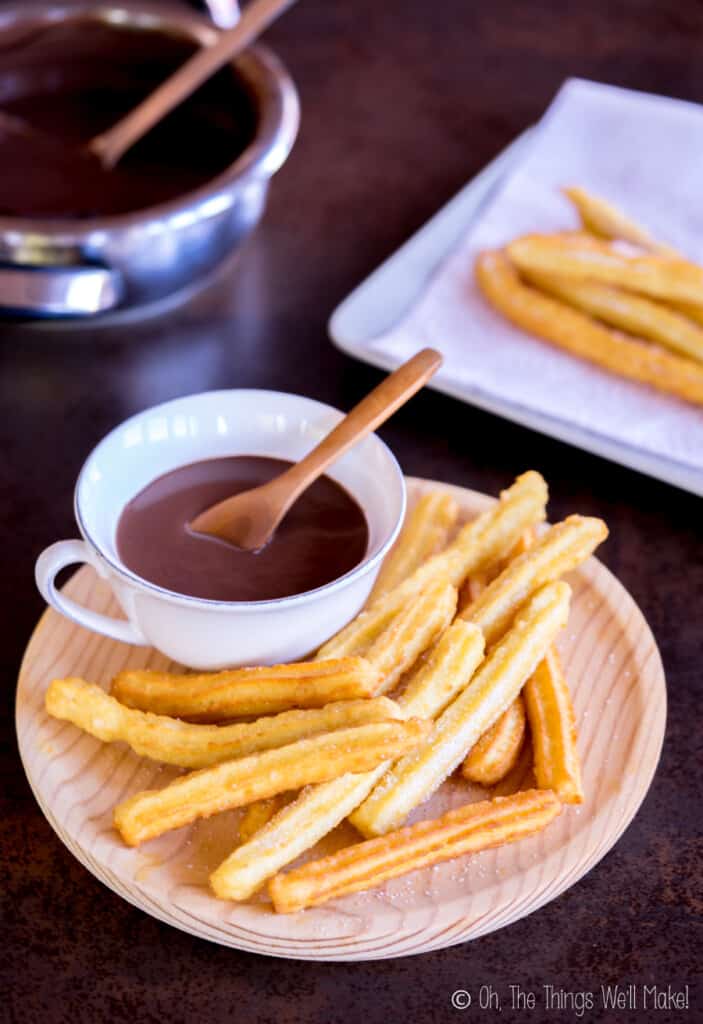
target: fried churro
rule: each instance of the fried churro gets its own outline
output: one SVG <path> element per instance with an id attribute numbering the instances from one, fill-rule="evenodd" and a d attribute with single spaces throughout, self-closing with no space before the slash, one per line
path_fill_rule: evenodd
<path id="1" fill-rule="evenodd" d="M 519 756 L 525 734 L 525 716 L 523 698 L 519 695 L 502 715 L 483 735 L 467 755 L 462 766 L 462 773 L 467 780 L 486 785 L 493 785 L 511 770 Z M 465 589 L 467 599 L 465 607 L 474 602 L 486 588 L 513 559 L 524 552 L 534 539 L 534 528 L 528 528 L 506 558 L 488 571 L 471 578 L 469 587 Z"/>
<path id="2" fill-rule="evenodd" d="M 333 731 L 190 773 L 175 780 L 161 790 L 148 790 L 137 794 L 117 806 L 114 813 L 114 823 L 126 843 L 132 846 L 201 818 L 313 783 L 335 778 L 344 773 L 368 771 L 379 763 L 415 747 L 429 734 L 430 724 L 417 718 L 405 721 L 377 723 Z"/>
<path id="3" fill-rule="evenodd" d="M 369 783 L 367 776 L 349 773 L 322 784 L 307 786 L 294 801 L 280 811 L 245 843 L 235 848 L 210 877 L 211 887 L 216 897 L 227 900 L 245 900 L 255 893 L 267 879 L 308 849 L 338 825 L 368 793 L 375 783 L 373 772 Z"/>
<path id="4" fill-rule="evenodd" d="M 462 774 L 467 780 L 486 786 L 493 786 L 502 779 L 513 769 L 519 758 L 525 737 L 526 725 L 525 704 L 520 694 L 509 706 L 500 717 L 479 739 L 464 759 L 461 770 Z"/>
<path id="5" fill-rule="evenodd" d="M 476 626 L 458 618 L 446 630 L 427 655 L 426 659 L 410 676 L 402 693 L 397 698 L 397 704 L 405 715 L 422 718 L 434 718 L 441 713 L 461 690 L 465 688 L 483 657 L 484 643 L 482 631 Z"/>
<path id="6" fill-rule="evenodd" d="M 679 255 L 674 248 L 655 239 L 648 230 L 630 218 L 616 206 L 582 188 L 573 186 L 562 188 L 563 192 L 576 208 L 586 229 L 599 237 L 615 240 L 620 239 L 653 251 L 672 256 Z"/>
<path id="7" fill-rule="evenodd" d="M 309 787 L 258 831 L 250 841 L 239 847 L 220 865 L 211 878 L 212 890 L 222 899 L 246 900 L 272 875 L 313 845 L 336 826 L 368 795 L 390 766 L 390 762 L 386 762 L 363 774 L 349 774 L 329 782 Z M 437 716 L 469 682 L 483 655 L 483 637 L 478 627 L 457 619 L 444 633 L 428 654 L 426 661 L 413 673 L 398 701 L 405 714 L 425 718 Z"/>
<path id="8" fill-rule="evenodd" d="M 486 299 L 506 318 L 521 329 L 610 371 L 696 404 L 703 404 L 703 367 L 697 362 L 672 353 L 636 338 L 630 337 L 596 322 L 584 314 L 522 282 L 507 256 L 500 252 L 484 252 L 479 255 L 475 264 L 476 281 Z M 534 269 L 556 273 L 560 271 L 536 265 Z"/>
<path id="9" fill-rule="evenodd" d="M 291 913 L 344 895 L 374 887 L 391 878 L 462 855 L 513 842 L 542 830 L 560 813 L 561 804 L 554 794 L 548 791 L 530 790 L 510 796 L 467 805 L 448 812 L 438 819 L 420 822 L 385 835 L 353 845 L 327 857 L 306 864 L 285 874 L 276 875 L 269 884 L 269 892 L 277 913 Z"/>
<path id="10" fill-rule="evenodd" d="M 449 535 L 456 522 L 458 511 L 458 504 L 447 492 L 438 490 L 422 495 L 408 516 L 400 537 L 385 560 L 371 594 L 370 603 L 392 590 L 406 579 L 431 556 L 446 546 Z"/>
<path id="11" fill-rule="evenodd" d="M 654 341 L 673 351 L 703 363 L 703 330 L 689 319 L 661 303 L 600 282 L 569 279 L 561 276 L 530 272 L 522 272 L 528 283 L 558 298 L 606 323 L 637 336 Z"/>
<path id="12" fill-rule="evenodd" d="M 480 626 L 489 645 L 493 643 L 504 633 L 520 606 L 536 588 L 569 572 L 591 555 L 594 550 L 608 535 L 607 528 L 601 519 L 573 515 L 550 528 L 527 550 L 511 562 L 503 571 L 479 596 L 476 600 L 460 613 L 461 617 Z"/>
<path id="13" fill-rule="evenodd" d="M 247 842 L 283 807 L 290 802 L 291 794 L 283 793 L 272 797 L 259 800 L 246 806 L 238 828 L 238 835 L 240 844 Z"/>
<path id="14" fill-rule="evenodd" d="M 375 693 L 385 693 L 392 689 L 403 674 L 444 630 L 452 620 L 456 611 L 458 594 L 455 587 L 442 578 L 423 588 L 407 606 L 399 611 L 391 623 L 368 650 L 366 654 L 369 662 L 378 672 L 379 680 Z"/>
<path id="15" fill-rule="evenodd" d="M 703 363 L 703 331 L 687 317 L 661 303 L 594 281 L 575 281 L 556 274 L 535 273 L 529 271 L 522 274 L 529 284 L 572 305 L 623 331 L 657 342 L 667 348 Z"/>
<path id="16" fill-rule="evenodd" d="M 510 260 L 521 270 L 557 274 L 570 278 L 589 279 L 619 286 L 657 298 L 692 302 L 700 305 L 703 301 L 703 268 L 678 256 L 670 256 L 659 253 L 629 254 L 615 242 L 600 240 L 584 233 L 565 233 L 553 235 L 527 235 L 510 242 L 506 248 Z"/>
<path id="17" fill-rule="evenodd" d="M 203 721 L 215 721 L 242 716 L 269 714 L 293 708 L 317 708 L 333 702 L 372 696 L 379 680 L 377 671 L 365 660 L 357 657 L 346 657 L 334 660 L 298 663 L 268 667 L 245 668 L 204 674 L 179 674 L 140 670 L 127 670 L 117 675 L 112 685 L 112 695 L 122 704 L 145 711 Z"/>
<path id="18" fill-rule="evenodd" d="M 563 673 L 558 653 L 552 648 L 524 686 L 524 695 L 534 752 L 534 770 L 538 786 L 553 790 L 563 803 L 582 803 L 583 795 L 574 711 L 568 685 Z"/>
<path id="19" fill-rule="evenodd" d="M 511 795 L 525 789 L 535 788 L 536 782 L 534 775 L 534 755 L 528 726 L 525 740 L 515 763 L 508 773 L 491 788 L 491 797 Z"/>
<path id="20" fill-rule="evenodd" d="M 53 717 L 68 721 L 104 742 L 124 741 L 139 755 L 161 762 L 188 768 L 201 768 L 295 742 L 302 739 L 343 728 L 405 718 L 399 706 L 387 698 L 337 702 L 318 709 L 288 711 L 251 722 L 223 726 L 192 724 L 164 716 L 127 708 L 96 685 L 77 678 L 55 679 L 48 688 L 45 699 L 46 710 Z"/>
<path id="21" fill-rule="evenodd" d="M 317 658 L 334 658 L 364 654 L 401 610 L 428 581 L 445 578 L 458 588 L 470 574 L 492 564 L 511 549 L 525 529 L 544 520 L 548 489 L 541 475 L 530 470 L 518 477 L 512 486 L 501 493 L 499 501 L 492 507 L 462 527 L 454 541 L 443 551 L 429 559 L 406 580 L 374 602 L 318 651 Z"/>
<path id="22" fill-rule="evenodd" d="M 439 717 L 429 738 L 409 755 L 403 756 L 383 778 L 380 783 L 351 817 L 353 824 L 366 836 L 383 834 L 400 825 L 411 810 L 430 796 L 459 764 L 466 754 L 515 699 L 527 679 L 546 652 L 557 633 L 564 625 L 568 616 L 570 589 L 563 581 L 546 585 L 536 592 L 521 611 L 510 630 L 488 655 L 470 683 Z"/>

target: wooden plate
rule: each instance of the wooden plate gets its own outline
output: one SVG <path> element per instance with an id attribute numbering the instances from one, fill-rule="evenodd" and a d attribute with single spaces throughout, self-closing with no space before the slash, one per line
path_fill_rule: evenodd
<path id="1" fill-rule="evenodd" d="M 107 685 L 115 673 L 129 666 L 165 667 L 167 660 L 152 650 L 130 647 L 89 632 L 47 609 L 30 640 L 20 673 L 17 698 L 17 729 L 21 756 L 36 799 L 60 839 L 92 873 L 129 902 L 169 924 L 221 944 L 270 955 L 315 960 L 361 960 L 408 955 L 460 943 L 502 927 L 534 911 L 575 883 L 606 854 L 629 824 L 645 796 L 657 764 L 664 732 L 666 701 L 664 674 L 655 641 L 639 609 L 618 581 L 593 558 L 570 578 L 574 592 L 570 621 L 559 642 L 575 700 L 586 795 L 583 806 L 568 808 L 544 833 L 515 844 L 412 873 L 376 889 L 293 915 L 275 915 L 263 896 L 247 904 L 223 903 L 210 896 L 207 877 L 235 845 L 238 812 L 231 812 L 160 837 L 136 850 L 124 847 L 112 827 L 113 805 L 136 791 L 165 783 L 177 772 L 138 757 L 122 744 L 104 745 L 67 723 L 48 718 L 43 707 L 44 690 L 52 677 L 78 675 Z M 82 568 L 65 587 L 73 598 L 100 612 L 116 611 L 109 591 L 89 568 Z M 451 779 L 415 817 L 431 817 L 456 804 L 485 795 L 482 789 Z M 445 487 L 459 502 L 466 519 L 483 509 L 491 500 L 472 491 L 426 481 L 410 480 L 410 498 L 430 488 Z M 326 852 L 357 835 L 346 823 L 319 846 Z"/>

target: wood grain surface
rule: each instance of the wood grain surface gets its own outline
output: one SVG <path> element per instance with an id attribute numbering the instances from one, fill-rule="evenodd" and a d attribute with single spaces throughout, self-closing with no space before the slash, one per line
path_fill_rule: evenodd
<path id="1" fill-rule="evenodd" d="M 315 960 L 363 960 L 403 956 L 449 946 L 496 930 L 535 911 L 578 880 L 605 855 L 631 821 L 647 791 L 659 757 L 666 718 L 665 680 L 657 647 L 643 616 L 621 584 L 594 558 L 570 578 L 574 591 L 571 618 L 559 644 L 574 697 L 586 795 L 583 806 L 567 808 L 547 831 L 521 843 L 418 871 L 371 891 L 294 915 L 276 916 L 263 896 L 246 904 L 220 903 L 209 892 L 207 876 L 235 845 L 238 812 L 231 812 L 163 836 L 135 850 L 124 847 L 112 827 L 112 809 L 117 802 L 141 789 L 164 784 L 178 772 L 137 757 L 123 744 L 104 745 L 67 723 L 48 718 L 42 706 L 47 683 L 56 676 L 80 675 L 107 686 L 115 673 L 129 666 L 165 667 L 168 661 L 150 649 L 132 648 L 88 632 L 50 610 L 43 615 L 25 652 L 17 693 L 17 731 L 22 759 L 36 799 L 61 840 L 94 875 L 124 898 L 160 920 L 220 944 L 270 955 Z M 82 568 L 66 586 L 72 597 L 101 612 L 116 611 L 109 591 L 90 569 Z M 486 792 L 454 777 L 410 819 L 429 817 Z M 477 513 L 490 499 L 466 489 L 410 480 L 411 500 L 428 487 L 445 486 L 458 499 L 465 519 Z M 350 825 L 343 825 L 315 849 L 325 853 L 357 837 Z"/>

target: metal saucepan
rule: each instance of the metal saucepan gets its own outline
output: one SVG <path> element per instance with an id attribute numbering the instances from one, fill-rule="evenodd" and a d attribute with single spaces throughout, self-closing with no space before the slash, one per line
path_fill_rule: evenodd
<path id="1" fill-rule="evenodd" d="M 130 309 L 163 300 L 207 275 L 242 242 L 259 220 L 265 204 L 269 180 L 286 160 L 296 137 L 299 121 L 299 104 L 295 86 L 281 62 L 265 47 L 253 46 L 233 62 L 239 76 L 253 100 L 257 123 L 254 139 L 229 168 L 205 185 L 176 199 L 132 213 L 91 219 L 46 220 L 0 217 L 0 310 L 46 316 L 91 316 Z M 214 39 L 216 31 L 208 20 L 184 10 L 145 3 L 79 3 L 68 7 L 56 4 L 28 5 L 18 2 L 0 12 L 0 47 L 4 35 L 21 32 L 25 23 L 39 26 L 73 18 L 126 27 L 140 32 L 165 33 L 206 45 Z"/>

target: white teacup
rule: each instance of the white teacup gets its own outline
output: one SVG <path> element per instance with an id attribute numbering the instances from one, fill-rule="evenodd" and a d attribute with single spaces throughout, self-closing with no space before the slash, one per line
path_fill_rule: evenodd
<path id="1" fill-rule="evenodd" d="M 358 501 L 368 520 L 369 542 L 365 559 L 347 574 L 315 590 L 281 599 L 251 602 L 223 602 L 180 595 L 142 579 L 123 564 L 116 549 L 117 524 L 124 506 L 152 480 L 174 469 L 200 460 L 233 455 L 259 455 L 299 461 L 343 416 L 331 407 L 303 397 L 264 390 L 228 390 L 192 395 L 146 410 L 123 423 L 104 438 L 87 459 L 77 481 L 74 504 L 76 519 L 83 539 L 56 542 L 42 553 L 36 563 L 36 582 L 46 601 L 65 616 L 92 630 L 132 645 L 151 645 L 178 662 L 199 669 L 283 662 L 303 658 L 347 623 L 362 607 L 378 574 L 381 562 L 397 535 L 404 517 L 406 497 L 402 472 L 388 447 L 374 434 L 360 442 L 327 472 Z M 108 582 L 127 619 L 111 618 L 83 607 L 55 588 L 55 575 L 68 564 L 87 562 Z"/>

